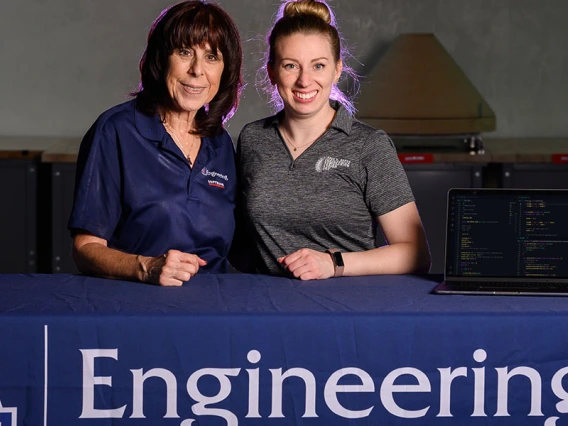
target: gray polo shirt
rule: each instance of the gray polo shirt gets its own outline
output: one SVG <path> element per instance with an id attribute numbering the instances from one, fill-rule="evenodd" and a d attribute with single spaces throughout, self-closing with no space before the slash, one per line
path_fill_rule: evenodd
<path id="1" fill-rule="evenodd" d="M 363 251 L 375 248 L 376 218 L 414 200 L 406 175 L 399 161 L 393 143 L 384 131 L 367 126 L 351 116 L 342 105 L 334 102 L 332 106 L 338 111 L 328 130 L 299 156 L 294 161 L 278 129 L 283 113 L 248 124 L 240 133 L 237 149 L 238 172 L 241 188 L 239 209 L 244 223 L 237 235 L 248 243 L 255 272 L 283 275 L 286 271 L 276 262 L 277 258 L 303 248 L 323 251 L 328 248 L 336 248 L 344 252 Z"/>

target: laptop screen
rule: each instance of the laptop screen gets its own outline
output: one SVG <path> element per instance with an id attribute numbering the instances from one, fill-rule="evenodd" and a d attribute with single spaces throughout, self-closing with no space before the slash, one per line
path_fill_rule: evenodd
<path id="1" fill-rule="evenodd" d="M 446 241 L 446 277 L 462 278 L 489 277 L 516 278 L 568 278 L 568 190 L 486 189 L 451 189 L 448 194 L 447 228 Z"/>

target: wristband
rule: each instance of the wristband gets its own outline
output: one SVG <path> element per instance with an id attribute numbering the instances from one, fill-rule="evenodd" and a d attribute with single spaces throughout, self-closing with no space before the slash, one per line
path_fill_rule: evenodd
<path id="1" fill-rule="evenodd" d="M 332 248 L 330 249 L 326 249 L 325 252 L 329 254 L 331 256 L 334 267 L 334 277 L 339 277 L 343 275 L 344 269 L 344 265 L 343 258 L 341 253 L 338 249 Z"/>

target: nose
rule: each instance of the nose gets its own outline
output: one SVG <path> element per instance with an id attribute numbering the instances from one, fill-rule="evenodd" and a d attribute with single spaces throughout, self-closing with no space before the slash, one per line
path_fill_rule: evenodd
<path id="1" fill-rule="evenodd" d="M 196 55 L 193 60 L 190 67 L 189 72 L 192 75 L 197 76 L 201 76 L 203 73 L 203 68 L 202 59 Z"/>
<path id="2" fill-rule="evenodd" d="M 298 75 L 297 81 L 296 82 L 299 87 L 307 87 L 309 84 L 310 79 L 310 75 L 308 71 L 303 69 L 300 69 Z"/>

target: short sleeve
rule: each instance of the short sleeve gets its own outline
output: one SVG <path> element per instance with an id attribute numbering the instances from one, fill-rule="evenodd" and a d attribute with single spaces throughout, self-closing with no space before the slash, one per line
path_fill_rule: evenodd
<path id="1" fill-rule="evenodd" d="M 374 216 L 380 216 L 398 208 L 414 200 L 407 176 L 399 160 L 394 144 L 387 134 L 381 130 L 375 130 L 369 134 L 363 145 L 361 156 L 361 184 L 364 189 L 366 204 Z"/>
<path id="2" fill-rule="evenodd" d="M 86 134 L 81 143 L 77 164 L 74 201 L 68 227 L 72 232 L 78 229 L 87 231 L 106 240 L 110 240 L 116 228 L 121 215 L 121 172 L 119 146 L 117 134 L 112 123 L 108 122 L 101 123 L 99 119 Z"/>

